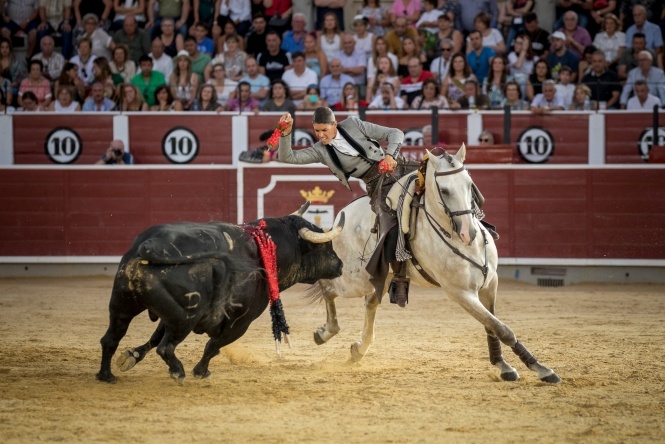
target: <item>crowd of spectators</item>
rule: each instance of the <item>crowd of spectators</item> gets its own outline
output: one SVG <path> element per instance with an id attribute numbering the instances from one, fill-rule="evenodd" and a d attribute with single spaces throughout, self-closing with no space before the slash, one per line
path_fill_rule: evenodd
<path id="1" fill-rule="evenodd" d="M 658 0 L 558 0 L 554 28 L 543 30 L 534 11 L 534 0 L 396 0 L 390 3 L 364 0 L 351 23 L 344 23 L 344 1 L 314 0 L 315 20 L 311 20 L 290 0 L 0 0 L 0 100 L 0 112 L 51 110 L 55 112 L 98 111 L 284 111 L 307 110 L 326 105 L 338 110 L 355 110 L 361 107 L 384 110 L 461 109 L 510 109 L 547 113 L 554 110 L 643 109 L 665 104 L 665 75 L 663 71 L 663 31 L 665 11 Z M 16 41 L 24 45 L 26 57 L 18 57 L 12 47 Z"/>

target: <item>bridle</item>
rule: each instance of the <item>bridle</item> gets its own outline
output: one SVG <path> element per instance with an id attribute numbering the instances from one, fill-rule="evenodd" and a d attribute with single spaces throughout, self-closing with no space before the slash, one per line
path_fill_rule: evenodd
<path id="1" fill-rule="evenodd" d="M 457 227 L 453 217 L 468 214 L 475 214 L 476 211 L 473 208 L 465 210 L 455 211 L 454 212 L 450 210 L 446 203 L 441 189 L 437 186 L 438 193 L 445 213 L 450 219 L 453 231 L 457 232 Z M 434 172 L 435 177 L 439 177 L 452 175 L 467 170 L 463 165 L 451 171 L 441 172 Z M 473 201 L 472 204 L 473 207 Z"/>

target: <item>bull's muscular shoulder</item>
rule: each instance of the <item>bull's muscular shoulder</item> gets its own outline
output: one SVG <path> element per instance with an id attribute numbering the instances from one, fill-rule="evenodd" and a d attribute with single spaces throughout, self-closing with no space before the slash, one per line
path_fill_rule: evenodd
<path id="1" fill-rule="evenodd" d="M 221 222 L 201 223 L 184 222 L 179 223 L 153 226 L 138 237 L 134 243 L 132 250 L 139 257 L 154 263 L 184 263 L 208 257 L 213 257 L 223 254 L 233 253 L 238 245 L 246 243 L 247 235 L 242 228 L 236 225 Z"/>

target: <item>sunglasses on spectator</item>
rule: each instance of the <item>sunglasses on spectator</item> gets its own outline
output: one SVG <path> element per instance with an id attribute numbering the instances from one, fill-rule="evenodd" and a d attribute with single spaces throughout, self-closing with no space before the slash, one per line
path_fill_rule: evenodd
<path id="1" fill-rule="evenodd" d="M 491 141 L 487 138 L 483 138 L 479 139 L 479 142 L 489 143 Z"/>
<path id="2" fill-rule="evenodd" d="M 452 51 L 452 48 L 450 47 L 443 47 L 442 46 L 441 51 L 445 51 L 447 52 Z"/>

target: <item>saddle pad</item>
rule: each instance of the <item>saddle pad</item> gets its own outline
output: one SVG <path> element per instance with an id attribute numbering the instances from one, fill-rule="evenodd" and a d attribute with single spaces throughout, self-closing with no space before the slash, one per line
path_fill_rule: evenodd
<path id="1" fill-rule="evenodd" d="M 403 233 L 405 234 L 409 233 L 411 209 L 411 203 L 415 194 L 416 180 L 411 180 L 410 178 L 416 175 L 418 171 L 415 171 L 403 177 L 392 186 L 386 198 L 386 203 L 396 212 L 400 196 L 403 192 L 406 192 L 402 209 L 402 213 L 397 215 L 400 219 L 400 223 Z"/>

